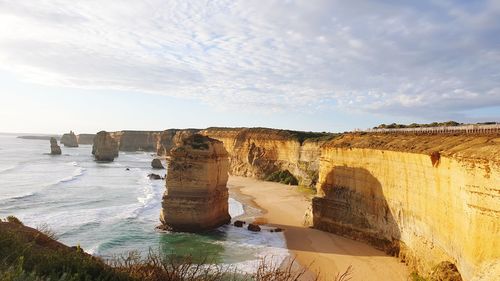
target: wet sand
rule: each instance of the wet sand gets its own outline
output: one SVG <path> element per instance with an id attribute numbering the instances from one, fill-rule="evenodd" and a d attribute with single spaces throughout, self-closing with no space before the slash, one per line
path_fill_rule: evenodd
<path id="1" fill-rule="evenodd" d="M 304 213 L 310 204 L 310 196 L 303 192 L 299 192 L 296 187 L 276 183 L 260 181 L 250 178 L 230 176 L 228 184 L 231 195 L 244 203 L 247 218 L 253 217 L 259 223 L 283 228 L 287 246 L 293 256 L 301 265 L 318 274 L 321 280 L 331 280 L 339 272 L 344 272 L 351 264 L 353 268 L 352 280 L 407 280 L 409 273 L 405 265 L 394 258 L 366 244 L 329 233 L 303 226 Z"/>

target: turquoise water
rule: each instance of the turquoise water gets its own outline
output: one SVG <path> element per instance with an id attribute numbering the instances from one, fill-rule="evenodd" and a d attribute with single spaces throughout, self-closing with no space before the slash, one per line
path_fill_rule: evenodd
<path id="1" fill-rule="evenodd" d="M 49 156 L 50 146 L 48 140 L 29 140 L 19 139 L 14 135 L 0 134 L 0 217 L 15 215 L 29 226 L 35 227 L 45 224 L 57 234 L 60 241 L 68 245 L 80 245 L 85 251 L 98 256 L 107 257 L 135 250 L 145 254 L 150 249 L 167 253 L 184 254 L 207 258 L 223 264 L 235 264 L 243 270 L 250 270 L 259 258 L 265 256 L 272 256 L 276 259 L 282 259 L 288 255 L 282 233 L 265 232 L 255 233 L 228 225 L 206 233 L 198 234 L 159 232 L 154 227 L 158 225 L 162 194 L 165 189 L 164 181 L 152 181 L 147 178 L 147 174 L 165 172 L 151 169 L 150 163 L 154 155 L 145 152 L 121 153 L 113 163 L 97 163 L 91 158 L 91 145 L 83 145 L 77 148 L 62 148 L 63 156 Z M 230 197 L 230 213 L 233 218 L 243 214 L 243 205 Z"/>

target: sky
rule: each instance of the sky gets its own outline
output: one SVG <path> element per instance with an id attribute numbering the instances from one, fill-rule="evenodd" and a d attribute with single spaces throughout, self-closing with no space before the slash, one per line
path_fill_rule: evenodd
<path id="1" fill-rule="evenodd" d="M 92 133 L 102 130 L 161 130 L 169 128 L 202 128 L 211 126 L 250 127 L 254 126 L 300 130 L 337 132 L 368 128 L 383 123 L 421 123 L 452 120 L 464 122 L 500 121 L 500 0 L 459 1 L 439 0 L 406 1 L 320 0 L 287 1 L 267 0 L 136 0 L 109 1 L 101 0 L 70 1 L 60 0 L 19 1 L 0 0 L 0 132 L 62 133 L 73 129 L 76 133 Z"/>

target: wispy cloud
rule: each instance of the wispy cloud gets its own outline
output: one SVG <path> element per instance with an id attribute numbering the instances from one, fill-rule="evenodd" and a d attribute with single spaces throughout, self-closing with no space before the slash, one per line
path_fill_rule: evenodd
<path id="1" fill-rule="evenodd" d="M 221 108 L 238 107 L 253 110 L 310 110 L 327 107 L 409 116 L 422 114 L 431 117 L 457 116 L 461 111 L 500 105 L 500 5 L 495 1 L 394 1 L 244 1 L 187 1 L 181 0 L 117 1 L 38 1 L 34 2 L 0 0 L 0 67 L 17 74 L 27 81 L 44 84 L 96 89 L 121 89 L 201 100 Z"/>

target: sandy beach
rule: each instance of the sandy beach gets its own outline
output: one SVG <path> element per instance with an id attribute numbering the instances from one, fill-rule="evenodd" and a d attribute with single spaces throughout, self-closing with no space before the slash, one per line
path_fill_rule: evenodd
<path id="1" fill-rule="evenodd" d="M 296 187 L 276 183 L 260 181 L 249 178 L 231 176 L 228 185 L 231 194 L 246 205 L 256 207 L 262 210 L 262 214 L 257 214 L 256 219 L 260 223 L 283 228 L 287 246 L 295 258 L 300 264 L 309 268 L 312 272 L 319 273 L 320 280 L 330 280 L 339 272 L 345 271 L 350 264 L 353 268 L 352 280 L 407 280 L 409 273 L 404 264 L 380 251 L 366 244 L 329 233 L 302 226 L 305 211 L 309 205 L 310 196 L 303 192 L 298 191 Z M 249 216 L 256 215 L 250 213 Z"/>

